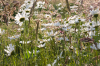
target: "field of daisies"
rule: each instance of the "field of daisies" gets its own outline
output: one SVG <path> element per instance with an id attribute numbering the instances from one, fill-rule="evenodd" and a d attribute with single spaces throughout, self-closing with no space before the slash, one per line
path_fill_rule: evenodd
<path id="1" fill-rule="evenodd" d="M 67 2 L 67 0 L 66 1 L 62 0 L 20 0 L 17 1 L 13 0 L 1 0 L 0 3 L 0 66 L 100 66 L 100 19 L 99 20 L 100 16 L 100 1 L 98 0 L 96 0 L 92 2 L 89 0 L 71 0 Z"/>

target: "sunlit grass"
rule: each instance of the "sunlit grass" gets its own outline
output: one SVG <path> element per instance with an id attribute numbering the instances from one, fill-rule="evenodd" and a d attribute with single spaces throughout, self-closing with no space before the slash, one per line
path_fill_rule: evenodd
<path id="1" fill-rule="evenodd" d="M 99 54 L 100 48 L 99 44 L 100 38 L 100 30 L 99 32 L 100 27 L 99 22 L 95 26 L 95 22 L 99 21 L 99 14 L 95 17 L 91 17 L 92 20 L 89 22 L 90 21 L 86 20 L 83 19 L 87 17 L 82 13 L 83 14 L 72 13 L 69 15 L 65 8 L 67 7 L 61 8 L 61 6 L 57 6 L 54 1 L 50 3 L 53 5 L 54 9 L 50 8 L 49 5 L 50 4 L 46 4 L 47 7 L 49 7 L 49 8 L 45 9 L 44 8 L 39 11 L 39 9 L 35 9 L 33 14 L 32 15 L 30 23 L 30 27 L 29 25 L 29 21 L 24 18 L 20 19 L 21 20 L 17 23 L 22 22 L 24 23 L 20 26 L 20 25 L 15 23 L 15 21 L 11 21 L 8 25 L 8 27 L 3 21 L 1 24 L 0 28 L 2 29 L 0 33 L 0 66 L 68 66 L 99 66 L 100 62 L 100 52 Z M 89 25 L 87 30 L 84 29 L 88 23 L 92 25 Z M 93 47 L 92 47 L 94 43 L 95 46 L 97 42 L 97 46 Z M 19 28 L 23 28 L 23 30 L 18 30 Z M 13 52 L 8 51 L 8 52 L 4 50 L 10 50 Z M 39 12 L 36 15 L 35 11 Z M 4 33 L 1 32 L 5 29 Z M 91 27 L 89 26 L 93 25 L 93 28 Z M 10 48 L 14 47 L 14 50 Z M 95 31 L 94 34 L 91 32 Z M 60 8 L 63 10 L 58 10 Z M 81 26 L 84 24 L 85 24 L 85 26 Z M 7 49 L 7 46 L 9 46 L 9 48 Z M 45 4 L 43 5 L 44 6 L 46 5 Z M 92 30 L 94 29 L 95 27 L 95 30 Z M 9 55 L 8 55 L 9 53 L 11 54 Z M 39 6 L 38 8 L 40 8 Z M 12 45 L 10 46 L 8 45 Z M 42 12 L 43 11 L 45 12 Z M 56 3 L 57 3 L 58 1 Z"/>

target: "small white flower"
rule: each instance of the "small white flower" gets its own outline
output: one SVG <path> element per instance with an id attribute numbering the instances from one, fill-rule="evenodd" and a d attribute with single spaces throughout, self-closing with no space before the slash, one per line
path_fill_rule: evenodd
<path id="1" fill-rule="evenodd" d="M 100 43 L 97 43 L 97 49 L 100 49 Z"/>
<path id="2" fill-rule="evenodd" d="M 75 6 L 70 6 L 71 9 L 75 9 L 79 7 L 77 6 L 73 5 Z"/>
<path id="3" fill-rule="evenodd" d="M 47 64 L 47 66 L 51 66 L 51 64 Z"/>
<path id="4" fill-rule="evenodd" d="M 23 22 L 19 22 L 19 26 L 22 26 L 23 24 Z"/>
<path id="5" fill-rule="evenodd" d="M 46 27 L 49 26 L 53 26 L 53 23 L 48 23 L 46 24 L 41 24 L 41 25 Z"/>
<path id="6" fill-rule="evenodd" d="M 55 65 L 57 61 L 57 60 L 56 58 L 52 64 L 52 66 L 56 66 Z"/>
<path id="7" fill-rule="evenodd" d="M 40 47 L 45 47 L 45 43 L 43 44 L 41 44 L 36 47 L 42 48 Z"/>
<path id="8" fill-rule="evenodd" d="M 28 51 L 25 52 L 31 54 L 31 51 L 26 50 Z"/>
<path id="9" fill-rule="evenodd" d="M 51 18 L 51 15 L 47 14 L 45 14 L 44 17 L 47 18 Z"/>
<path id="10" fill-rule="evenodd" d="M 69 26 L 68 22 L 67 24 L 60 25 L 61 27 L 65 27 Z"/>
<path id="11" fill-rule="evenodd" d="M 60 26 L 60 22 L 56 22 L 58 23 L 54 23 L 54 26 Z"/>
<path id="12" fill-rule="evenodd" d="M 71 20 L 67 23 L 72 24 L 76 23 L 75 22 L 75 20 Z"/>
<path id="13" fill-rule="evenodd" d="M 100 22 L 98 20 L 97 23 L 94 21 L 92 21 L 92 25 L 93 27 L 100 26 Z"/>
<path id="14" fill-rule="evenodd" d="M 53 30 L 50 31 L 52 32 L 47 32 L 48 36 L 54 36 L 58 34 L 57 30 L 54 34 Z"/>
<path id="15" fill-rule="evenodd" d="M 5 30 L 2 30 L 0 27 L 0 35 L 4 34 L 5 32 Z"/>
<path id="16" fill-rule="evenodd" d="M 97 43 L 97 47 L 94 43 L 92 46 L 89 47 L 95 50 L 100 50 L 100 43 Z"/>
<path id="17" fill-rule="evenodd" d="M 73 46 L 69 46 L 70 49 L 72 50 L 74 47 Z"/>
<path id="18" fill-rule="evenodd" d="M 99 12 L 99 7 L 95 10 L 90 11 L 90 14 L 93 15 L 100 13 Z"/>
<path id="19" fill-rule="evenodd" d="M 59 41 L 64 40 L 64 38 L 62 37 L 61 37 L 57 39 Z M 69 41 L 69 40 L 66 36 L 65 39 L 65 41 Z"/>
<path id="20" fill-rule="evenodd" d="M 90 45 L 90 48 L 97 50 L 97 48 L 94 43 L 91 47 Z"/>
<path id="21" fill-rule="evenodd" d="M 61 6 L 63 4 L 60 3 L 58 4 L 57 5 L 57 6 Z"/>
<path id="22" fill-rule="evenodd" d="M 13 50 L 14 52 L 14 45 L 10 44 L 8 44 L 10 45 L 5 48 L 8 48 L 3 50 L 7 53 L 7 56 L 10 56 L 12 52 Z"/>
<path id="23" fill-rule="evenodd" d="M 95 36 L 95 31 L 89 31 L 88 33 L 90 38 L 94 38 L 92 37 Z"/>
<path id="24" fill-rule="evenodd" d="M 19 35 L 15 35 L 11 37 L 8 37 L 10 40 L 19 38 L 21 35 L 20 33 Z"/>
<path id="25" fill-rule="evenodd" d="M 69 16 L 68 21 L 73 20 L 79 16 L 77 15 L 75 15 L 70 17 Z"/>
<path id="26" fill-rule="evenodd" d="M 69 31 L 70 30 L 72 26 L 69 26 L 62 28 L 64 31 Z"/>
<path id="27" fill-rule="evenodd" d="M 37 50 L 36 53 L 39 53 L 41 51 Z M 35 52 L 35 50 L 33 50 L 33 55 Z"/>
<path id="28" fill-rule="evenodd" d="M 41 8 L 43 9 L 46 8 L 42 6 L 46 3 L 45 2 L 39 1 L 37 3 L 37 7 L 36 5 L 35 9 Z"/>
<path id="29" fill-rule="evenodd" d="M 18 43 L 27 44 L 28 44 L 32 41 L 21 41 Z"/>
<path id="30" fill-rule="evenodd" d="M 46 28 L 41 28 L 41 31 L 46 30 Z"/>
<path id="31" fill-rule="evenodd" d="M 81 25 L 84 27 L 89 27 L 91 22 L 87 22 L 87 23 Z"/>
<path id="32" fill-rule="evenodd" d="M 16 30 L 20 31 L 24 30 L 24 28 L 19 28 Z"/>

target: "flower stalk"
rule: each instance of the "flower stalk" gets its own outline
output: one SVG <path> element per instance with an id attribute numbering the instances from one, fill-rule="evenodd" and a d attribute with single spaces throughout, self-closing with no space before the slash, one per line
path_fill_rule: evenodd
<path id="1" fill-rule="evenodd" d="M 39 22 L 40 21 L 37 21 L 37 25 L 36 32 L 36 42 L 38 38 L 37 39 L 38 34 Z"/>
<path id="2" fill-rule="evenodd" d="M 29 22 L 28 26 L 30 26 L 30 19 L 32 16 L 32 10 L 33 12 L 36 5 L 37 0 L 33 3 L 33 5 L 31 9 L 29 18 Z"/>

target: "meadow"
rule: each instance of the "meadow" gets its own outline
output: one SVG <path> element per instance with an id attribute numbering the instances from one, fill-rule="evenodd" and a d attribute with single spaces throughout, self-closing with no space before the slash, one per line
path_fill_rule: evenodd
<path id="1" fill-rule="evenodd" d="M 91 0 L 71 0 L 67 2 L 66 1 L 68 0 L 17 0 L 19 1 L 11 0 L 1 0 L 0 3 L 0 66 L 100 66 L 100 29 L 99 31 L 100 27 L 100 1 L 98 0 L 96 0 L 91 2 Z"/>

